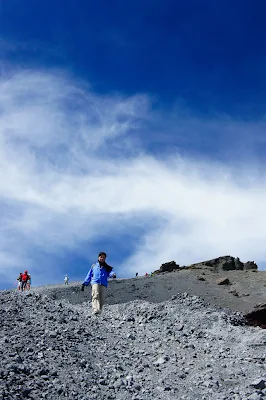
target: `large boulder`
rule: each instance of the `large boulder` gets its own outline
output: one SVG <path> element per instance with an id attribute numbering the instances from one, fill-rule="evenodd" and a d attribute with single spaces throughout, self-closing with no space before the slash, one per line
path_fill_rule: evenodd
<path id="1" fill-rule="evenodd" d="M 226 277 L 222 277 L 224 278 L 220 278 L 215 282 L 219 285 L 229 285 L 230 283 L 229 279 Z"/>
<path id="2" fill-rule="evenodd" d="M 214 272 L 218 272 L 234 270 L 248 270 L 253 269 L 257 270 L 258 268 L 257 264 L 253 261 L 249 261 L 245 263 L 241 262 L 239 258 L 235 258 L 231 256 L 224 256 L 205 261 L 190 265 L 186 267 L 181 267 L 174 261 L 167 262 L 162 264 L 159 270 L 154 271 L 153 273 L 158 274 L 160 273 L 171 272 L 175 270 L 186 269 L 208 269 Z"/>
<path id="3" fill-rule="evenodd" d="M 180 267 L 175 261 L 172 261 L 165 263 L 161 265 L 160 269 L 155 272 L 159 273 L 168 272 L 172 272 L 174 270 L 180 269 Z"/>
<path id="4" fill-rule="evenodd" d="M 244 264 L 244 268 L 242 269 L 247 270 L 253 269 L 257 270 L 258 268 L 257 264 L 253 261 L 249 261 L 245 263 Z"/>
<path id="5" fill-rule="evenodd" d="M 220 257 L 206 261 L 190 265 L 190 268 L 197 269 L 206 268 L 216 272 L 234 270 L 239 270 L 258 269 L 258 268 L 257 264 L 253 261 L 249 261 L 246 263 L 241 262 L 239 258 L 235 258 L 231 256 L 222 256 L 224 257 Z"/>

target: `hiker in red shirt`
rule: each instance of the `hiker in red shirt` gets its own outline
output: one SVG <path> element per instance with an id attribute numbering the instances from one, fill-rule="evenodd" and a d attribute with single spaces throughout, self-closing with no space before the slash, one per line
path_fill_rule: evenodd
<path id="1" fill-rule="evenodd" d="M 22 275 L 21 291 L 27 290 L 26 289 L 27 283 L 30 279 L 30 275 L 29 277 L 28 272 L 26 269 Z"/>

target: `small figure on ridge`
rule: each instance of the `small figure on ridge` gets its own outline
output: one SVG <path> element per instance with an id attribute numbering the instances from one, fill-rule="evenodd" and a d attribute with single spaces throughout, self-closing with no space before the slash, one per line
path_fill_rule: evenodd
<path id="1" fill-rule="evenodd" d="M 22 277 L 23 273 L 22 275 L 21 271 L 17 279 L 18 283 L 17 281 L 17 288 L 19 292 L 21 289 L 22 281 Z"/>
<path id="2" fill-rule="evenodd" d="M 28 278 L 26 286 L 27 290 L 29 291 L 31 287 L 31 276 L 32 275 L 28 274 Z"/>
<path id="3" fill-rule="evenodd" d="M 30 278 L 29 274 L 28 276 L 28 272 L 26 269 L 22 275 L 22 279 L 21 290 L 22 291 L 26 290 L 27 286 L 27 283 Z"/>

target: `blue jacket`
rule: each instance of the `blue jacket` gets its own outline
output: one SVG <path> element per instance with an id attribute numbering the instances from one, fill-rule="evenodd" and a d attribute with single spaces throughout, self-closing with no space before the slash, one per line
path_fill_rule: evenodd
<path id="1" fill-rule="evenodd" d="M 91 283 L 92 284 L 100 284 L 106 287 L 108 286 L 108 277 L 112 277 L 114 274 L 113 270 L 112 272 L 112 267 L 108 266 L 107 270 L 104 266 L 100 266 L 99 262 L 97 261 L 96 263 L 92 265 L 83 283 L 83 285 L 87 286 Z"/>

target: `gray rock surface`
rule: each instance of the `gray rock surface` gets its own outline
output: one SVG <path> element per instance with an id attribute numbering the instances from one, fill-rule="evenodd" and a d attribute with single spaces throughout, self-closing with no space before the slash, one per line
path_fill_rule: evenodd
<path id="1" fill-rule="evenodd" d="M 38 288 L 28 293 L 0 292 L 1 329 L 0 334 L 1 357 L 0 366 L 0 398 L 4 400 L 21 399 L 67 399 L 71 400 L 100 399 L 187 399 L 243 400 L 250 399 L 262 399 L 266 397 L 265 383 L 266 379 L 265 365 L 266 353 L 266 330 L 244 325 L 244 319 L 240 313 L 208 305 L 200 297 L 176 291 L 170 299 L 159 302 L 140 299 L 127 301 L 106 305 L 101 316 L 91 316 L 90 292 L 80 293 L 79 285 L 72 284 L 71 287 Z M 110 287 L 119 287 L 121 296 L 125 296 L 129 285 L 133 284 L 134 280 L 121 280 L 120 283 L 111 282 Z M 71 291 L 80 299 L 85 300 L 74 303 Z M 61 300 L 52 298 L 55 291 L 60 292 Z"/>

